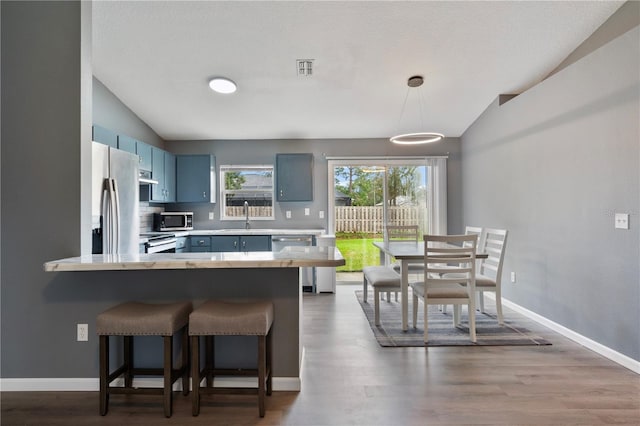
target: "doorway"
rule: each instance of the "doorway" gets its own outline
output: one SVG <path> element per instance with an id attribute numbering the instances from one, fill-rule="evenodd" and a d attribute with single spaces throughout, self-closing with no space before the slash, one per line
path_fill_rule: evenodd
<path id="1" fill-rule="evenodd" d="M 346 261 L 345 265 L 337 269 L 337 281 L 362 281 L 362 267 L 380 264 L 379 250 L 372 243 L 376 241 L 384 241 L 385 235 L 384 231 L 388 225 L 414 226 L 418 228 L 419 237 L 433 231 L 439 232 L 441 227 L 436 218 L 444 217 L 441 209 L 446 209 L 446 197 L 444 203 L 438 201 L 435 184 L 444 168 L 446 179 L 446 159 L 442 158 L 350 158 L 329 160 L 329 232 L 336 234 L 336 244 Z"/>

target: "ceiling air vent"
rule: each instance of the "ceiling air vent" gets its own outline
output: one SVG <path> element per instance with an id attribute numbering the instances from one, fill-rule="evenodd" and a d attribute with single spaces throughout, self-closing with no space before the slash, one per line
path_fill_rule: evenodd
<path id="1" fill-rule="evenodd" d="M 297 68 L 297 72 L 298 76 L 311 76 L 313 72 L 313 59 L 297 59 L 296 62 Z"/>

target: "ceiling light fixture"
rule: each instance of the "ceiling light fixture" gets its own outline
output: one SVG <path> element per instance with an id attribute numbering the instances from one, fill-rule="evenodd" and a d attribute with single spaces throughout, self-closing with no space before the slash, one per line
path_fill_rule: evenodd
<path id="1" fill-rule="evenodd" d="M 209 82 L 209 86 L 213 91 L 224 94 L 228 94 L 233 93 L 237 90 L 237 86 L 232 80 L 222 77 L 212 78 Z"/>
<path id="2" fill-rule="evenodd" d="M 407 145 L 431 143 L 439 141 L 444 138 L 443 134 L 431 132 L 418 132 L 414 133 L 399 134 L 390 138 L 390 141 L 397 144 L 403 144 Z M 418 88 L 423 84 L 424 80 L 422 76 L 418 76 L 417 75 L 409 78 L 406 85 L 408 86 L 401 113 L 398 123 L 398 127 L 399 129 L 404 112 L 409 94 L 409 90 L 412 88 Z M 421 93 L 418 89 L 420 114 L 423 129 L 424 128 L 423 111 L 423 105 Z"/>

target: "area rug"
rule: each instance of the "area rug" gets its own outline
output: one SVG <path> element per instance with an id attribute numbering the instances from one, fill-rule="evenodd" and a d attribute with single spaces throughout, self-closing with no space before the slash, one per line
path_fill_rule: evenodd
<path id="1" fill-rule="evenodd" d="M 470 342 L 468 327 L 468 319 L 466 307 L 462 308 L 462 324 L 457 327 L 453 327 L 452 306 L 445 313 L 441 312 L 436 305 L 429 305 L 429 341 L 426 345 L 423 340 L 423 312 L 424 304 L 420 302 L 419 307 L 417 327 L 413 328 L 411 324 L 411 305 L 409 309 L 409 329 L 404 333 L 401 328 L 401 305 L 392 297 L 392 301 L 380 300 L 380 326 L 374 325 L 374 313 L 373 292 L 369 293 L 368 303 L 363 303 L 363 290 L 356 290 L 355 295 L 366 316 L 375 337 L 380 345 L 384 347 L 463 346 L 507 346 L 530 345 L 552 345 L 548 341 L 516 323 L 513 318 L 506 318 L 503 326 L 498 325 L 496 314 L 476 312 L 476 343 Z M 410 295 L 409 304 L 413 303 Z"/>

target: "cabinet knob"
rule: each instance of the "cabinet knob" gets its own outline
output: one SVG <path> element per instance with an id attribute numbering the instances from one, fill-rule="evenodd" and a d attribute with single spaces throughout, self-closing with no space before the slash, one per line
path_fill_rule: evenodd
<path id="1" fill-rule="evenodd" d="M 246 248 L 246 241 L 242 241 L 242 244 L 243 248 Z"/>
<path id="2" fill-rule="evenodd" d="M 201 193 L 204 194 L 202 196 L 204 197 L 202 198 L 206 198 L 206 192 Z"/>
<path id="3" fill-rule="evenodd" d="M 233 244 L 234 248 L 238 247 L 237 246 L 237 241 L 234 241 Z"/>
<path id="4" fill-rule="evenodd" d="M 280 189 L 280 194 L 281 198 L 283 195 L 283 191 L 284 190 Z"/>

